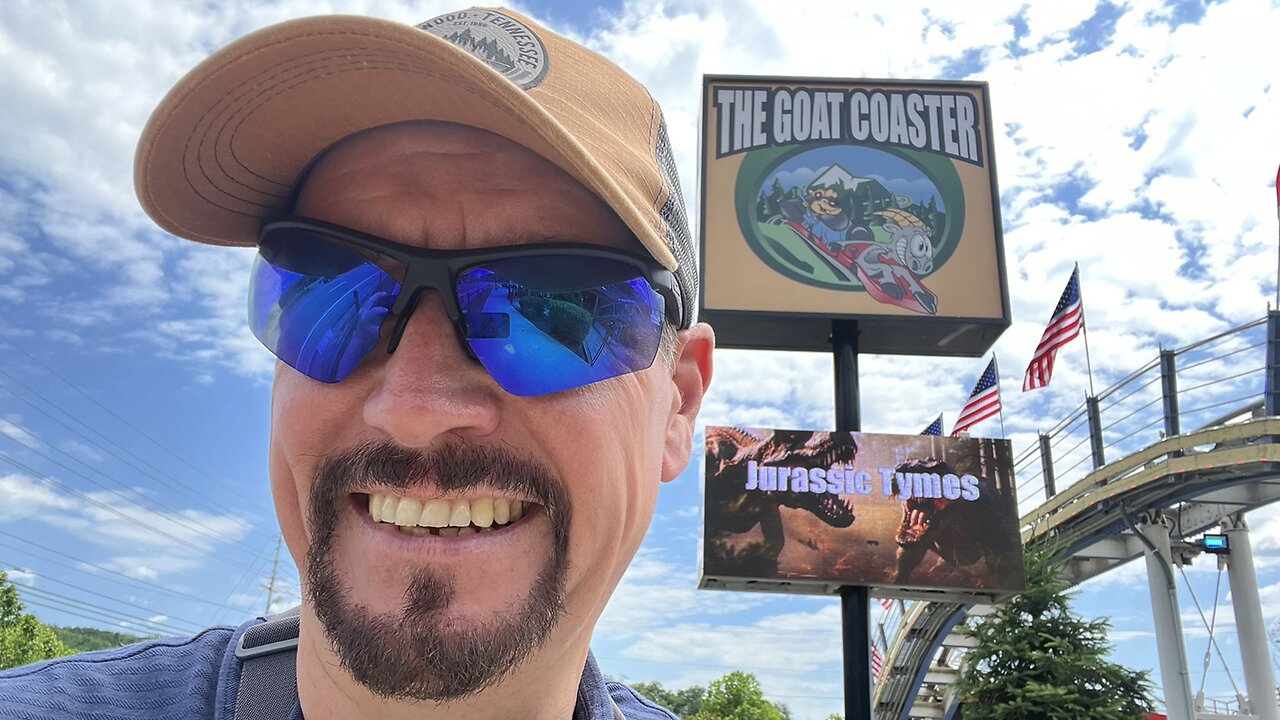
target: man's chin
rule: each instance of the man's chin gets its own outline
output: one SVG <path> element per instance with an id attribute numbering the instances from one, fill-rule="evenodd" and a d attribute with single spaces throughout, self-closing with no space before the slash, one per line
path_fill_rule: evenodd
<path id="1" fill-rule="evenodd" d="M 500 681 L 545 643 L 564 611 L 564 590 L 566 585 L 569 511 L 562 485 L 543 468 L 494 448 L 444 447 L 429 455 L 386 445 L 370 445 L 336 455 L 323 463 L 313 483 L 308 509 L 311 543 L 306 556 L 306 595 L 343 667 L 372 693 L 388 699 L 450 701 L 468 697 Z M 339 538 L 352 486 L 408 487 L 410 480 L 432 477 L 442 491 L 463 491 L 501 478 L 512 495 L 536 498 L 547 514 L 552 542 L 549 556 L 541 572 L 516 583 L 528 589 L 520 599 L 509 598 L 485 613 L 485 598 L 500 594 L 497 580 L 485 586 L 478 578 L 504 576 L 494 568 L 461 576 L 445 563 L 389 572 L 353 550 L 358 546 Z M 404 583 L 403 595 L 398 598 L 368 594 L 374 588 L 391 588 Z"/>
<path id="2" fill-rule="evenodd" d="M 344 668 L 362 685 L 378 696 L 390 699 L 447 702 L 471 696 L 500 681 L 542 646 L 563 613 L 562 583 L 549 572 L 541 575 L 526 598 L 508 612 L 485 613 L 473 604 L 459 601 L 450 578 L 427 571 L 418 572 L 409 585 L 401 609 L 379 613 L 347 597 L 346 589 L 321 572 L 312 576 L 308 595 L 328 639 Z"/>

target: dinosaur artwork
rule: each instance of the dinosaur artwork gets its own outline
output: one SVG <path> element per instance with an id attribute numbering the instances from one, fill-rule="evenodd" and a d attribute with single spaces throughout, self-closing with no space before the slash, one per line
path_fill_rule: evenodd
<path id="1" fill-rule="evenodd" d="M 954 468 L 947 463 L 933 458 L 919 459 L 913 458 L 897 465 L 895 481 L 901 505 L 901 517 L 894 539 L 897 546 L 895 571 L 892 582 L 898 585 L 910 585 L 920 580 L 922 560 L 930 553 L 937 555 L 942 564 L 958 567 L 970 566 L 984 560 L 992 577 L 1001 579 L 1021 576 L 1021 554 L 1010 552 L 1009 538 L 1017 536 L 1016 516 L 1002 510 L 1003 500 L 993 481 L 978 474 L 972 500 L 961 498 L 952 499 L 922 486 L 936 478 L 961 476 L 968 467 Z"/>
<path id="2" fill-rule="evenodd" d="M 745 575 L 771 575 L 776 571 L 778 557 L 786 541 L 780 508 L 785 507 L 806 511 L 833 528 L 847 528 L 854 523 L 854 515 L 850 501 L 829 492 L 756 491 L 747 489 L 750 467 L 770 469 L 795 466 L 828 466 L 842 462 L 851 462 L 857 455 L 857 446 L 851 433 L 772 430 L 764 433 L 729 427 L 708 427 L 706 437 L 708 478 L 715 476 L 716 482 L 707 485 L 706 510 L 708 525 L 717 528 L 717 537 L 707 537 L 707 552 L 716 566 L 734 570 Z M 751 532 L 758 525 L 763 539 L 735 549 L 724 542 L 726 534 Z M 811 538 L 798 538 L 799 542 L 814 546 Z M 787 485 L 789 479 L 774 480 Z"/>
<path id="3" fill-rule="evenodd" d="M 992 598 L 1022 590 L 1021 551 L 1010 445 L 1008 440 L 708 426 L 706 433 L 702 586 L 823 593 L 842 586 L 859 585 L 876 589 L 884 597 L 921 590 L 971 591 Z"/>

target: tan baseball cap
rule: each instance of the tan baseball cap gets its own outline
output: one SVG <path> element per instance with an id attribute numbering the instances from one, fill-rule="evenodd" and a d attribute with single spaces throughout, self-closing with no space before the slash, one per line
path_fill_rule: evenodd
<path id="1" fill-rule="evenodd" d="M 484 129 L 526 146 L 569 173 L 611 207 L 659 263 L 675 273 L 682 297 L 682 328 L 694 323 L 697 304 L 696 256 L 665 123 L 659 106 L 641 84 L 608 59 L 509 10 L 475 8 L 445 14 L 414 26 L 368 17 L 331 15 L 299 19 L 267 27 L 230 43 L 194 68 L 171 89 L 153 113 L 142 134 L 135 158 L 135 188 L 142 206 L 161 228 L 183 238 L 220 245 L 254 245 L 260 224 L 289 210 L 295 183 L 316 156 L 338 140 L 365 129 L 408 120 L 448 121 Z"/>

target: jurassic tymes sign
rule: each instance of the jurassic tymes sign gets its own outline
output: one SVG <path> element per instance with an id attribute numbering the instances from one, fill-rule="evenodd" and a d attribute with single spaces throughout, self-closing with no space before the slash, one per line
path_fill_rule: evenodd
<path id="1" fill-rule="evenodd" d="M 998 600 L 1023 589 L 1024 579 L 1010 446 L 1008 440 L 815 431 L 777 430 L 710 426 L 706 430 L 705 498 L 700 587 L 819 594 L 832 593 L 844 585 L 872 587 L 877 597 L 919 597 L 922 591 L 945 592 Z"/>
<path id="2" fill-rule="evenodd" d="M 715 327 L 720 346 L 827 351 L 832 319 L 858 320 L 860 352 L 932 355 L 975 356 L 986 352 L 1010 322 L 986 83 L 922 82 L 706 76 L 703 87 L 701 170 L 702 250 L 701 316 Z"/>

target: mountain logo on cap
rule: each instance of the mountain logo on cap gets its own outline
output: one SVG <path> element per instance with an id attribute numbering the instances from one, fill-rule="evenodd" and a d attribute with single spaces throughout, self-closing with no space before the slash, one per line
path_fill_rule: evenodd
<path id="1" fill-rule="evenodd" d="M 488 64 L 525 91 L 538 85 L 545 76 L 547 69 L 547 51 L 541 39 L 524 23 L 495 10 L 481 9 L 471 9 L 444 14 L 416 26 L 457 45 Z"/>

